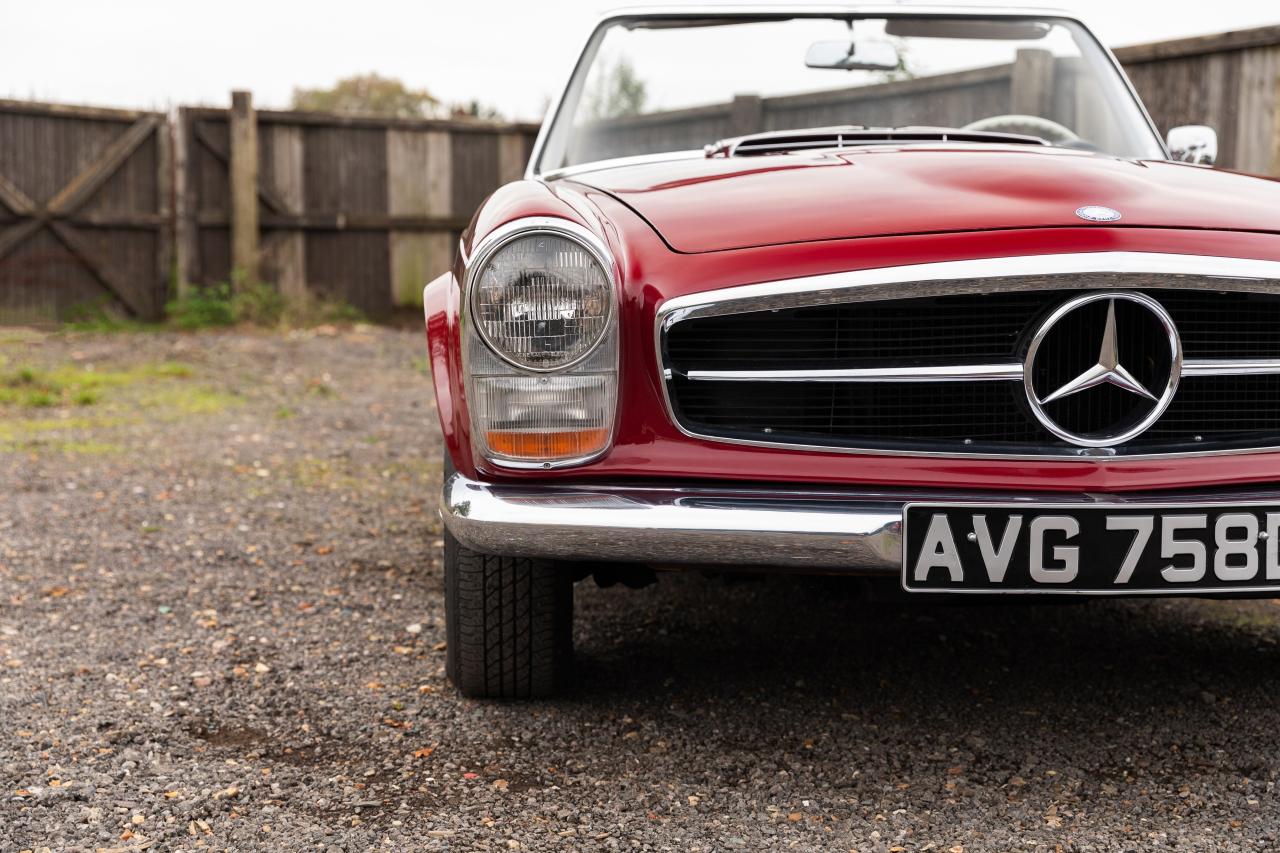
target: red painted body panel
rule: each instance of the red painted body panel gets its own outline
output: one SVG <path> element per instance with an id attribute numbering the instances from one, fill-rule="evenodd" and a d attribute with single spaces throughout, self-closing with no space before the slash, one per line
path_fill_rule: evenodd
<path id="1" fill-rule="evenodd" d="M 616 444 L 603 458 L 582 467 L 555 471 L 510 471 L 472 463 L 466 409 L 458 368 L 457 298 L 463 267 L 429 286 L 428 324 L 438 399 L 448 448 L 460 472 L 492 481 L 577 480 L 753 481 L 822 484 L 921 486 L 964 489 L 1073 491 L 1124 491 L 1204 487 L 1280 480 L 1280 452 L 1146 460 L 1029 461 L 844 454 L 749 447 L 684 437 L 666 416 L 653 342 L 656 311 L 667 298 L 731 286 L 843 271 L 955 260 L 1078 252 L 1131 251 L 1280 260 L 1280 235 L 1259 232 L 1266 222 L 1280 230 L 1280 185 L 1263 180 L 1165 164 L 1127 164 L 1127 168 L 1178 176 L 1165 183 L 1151 177 L 1150 202 L 1132 184 L 1123 203 L 1106 194 L 1114 160 L 1072 155 L 1061 160 L 1043 159 L 1041 169 L 1057 170 L 1060 163 L 1100 163 L 1097 182 L 1084 167 L 1071 166 L 1072 193 L 1061 187 L 1042 199 L 1025 192 L 1020 202 L 995 187 L 987 194 L 1005 214 L 1004 226 L 936 234 L 938 221 L 960 224 L 964 216 L 934 206 L 927 185 L 907 194 L 916 202 L 885 213 L 919 234 L 830 238 L 812 209 L 838 213 L 812 184 L 806 184 L 823 202 L 809 205 L 804 220 L 789 219 L 780 209 L 772 220 L 776 234 L 803 241 L 688 254 L 674 251 L 634 209 L 584 181 L 600 182 L 598 173 L 547 183 L 524 181 L 506 186 L 485 203 L 463 240 L 464 248 L 505 222 L 526 216 L 560 216 L 590 227 L 608 243 L 618 263 L 620 277 L 621 385 Z M 769 199 L 747 202 L 721 194 L 718 211 L 687 196 L 701 216 L 682 213 L 668 201 L 640 203 L 623 193 L 629 203 L 679 218 L 687 246 L 714 246 L 736 233 L 764 235 L 769 222 L 759 222 Z M 1073 217 L 1076 206 L 1107 203 L 1126 212 L 1124 227 L 1087 224 Z M 1169 211 L 1165 221 L 1158 220 L 1155 199 L 1191 198 L 1200 193 L 1197 212 Z M 1198 212 L 1223 230 L 1181 227 Z M 975 177 L 965 192 L 952 194 L 956 204 L 976 204 Z M 952 170 L 961 171 L 973 152 L 948 154 Z M 673 184 L 692 167 L 666 163 Z M 779 200 L 800 207 L 799 196 L 778 187 Z M 1275 198 L 1266 217 L 1255 207 L 1268 195 Z M 1060 207 L 1062 223 L 1050 222 L 1047 211 Z M 1052 180 L 1040 176 L 1032 185 L 1042 191 Z M 1235 206 L 1254 211 L 1233 220 Z M 1151 227 L 1132 225 L 1131 211 Z M 657 185 L 655 167 L 644 167 Z"/>
<path id="2" fill-rule="evenodd" d="M 938 146 L 897 148 L 880 146 L 848 152 L 787 154 L 762 157 L 684 160 L 588 172 L 577 180 L 615 195 L 642 215 L 676 251 L 694 253 L 787 243 L 902 234 L 1080 226 L 1075 210 L 1082 205 L 1104 205 L 1123 211 L 1122 226 L 1280 232 L 1280 185 L 1267 180 L 1178 163 L 1139 162 L 1069 150 L 1028 146 Z"/>

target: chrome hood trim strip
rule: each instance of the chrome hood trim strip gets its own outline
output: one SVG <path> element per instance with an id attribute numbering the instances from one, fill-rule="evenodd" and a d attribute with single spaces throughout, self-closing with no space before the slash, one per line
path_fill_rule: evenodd
<path id="1" fill-rule="evenodd" d="M 673 375 L 665 351 L 665 334 L 675 324 L 691 318 L 865 301 L 1011 291 L 1057 290 L 1206 289 L 1242 292 L 1280 292 L 1280 262 L 1226 257 L 1133 252 L 1100 252 L 993 258 L 912 265 L 845 272 L 745 285 L 673 298 L 659 306 L 655 324 L 655 356 L 663 371 L 662 388 L 667 417 L 686 436 L 712 442 L 815 452 L 888 456 L 1028 460 L 1133 459 L 1171 458 L 1263 452 L 1278 449 L 1272 446 L 1173 453 L 1124 454 L 1111 447 L 1056 448 L 1049 452 L 1023 453 L 945 452 L 818 445 L 731 438 L 687 430 L 676 415 L 668 384 Z M 839 382 L 935 382 L 1024 380 L 1023 364 L 1009 363 L 829 370 L 693 371 L 681 375 L 692 381 Z M 1280 359 L 1187 359 L 1181 366 L 1182 377 L 1280 374 Z"/>

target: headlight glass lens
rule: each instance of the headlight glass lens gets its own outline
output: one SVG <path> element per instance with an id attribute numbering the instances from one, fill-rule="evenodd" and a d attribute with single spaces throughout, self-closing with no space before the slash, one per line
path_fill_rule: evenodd
<path id="1" fill-rule="evenodd" d="M 516 364 L 534 370 L 558 369 L 582 359 L 603 337 L 609 322 L 611 299 L 609 279 L 594 254 L 575 241 L 549 232 L 518 237 L 494 253 L 474 280 L 472 298 L 473 319 L 492 348 Z"/>
<path id="2" fill-rule="evenodd" d="M 612 442 L 618 395 L 619 335 L 613 305 L 612 280 L 595 251 L 586 247 L 593 240 L 585 230 L 580 240 L 572 236 L 574 225 L 548 225 L 545 230 L 525 231 L 493 252 L 468 282 L 468 321 L 463 324 L 463 358 L 474 448 L 479 458 L 507 467 L 547 467 L 584 463 L 607 451 Z"/>

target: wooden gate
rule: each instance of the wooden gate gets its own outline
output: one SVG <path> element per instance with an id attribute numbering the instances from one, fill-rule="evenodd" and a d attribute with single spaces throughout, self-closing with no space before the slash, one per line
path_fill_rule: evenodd
<path id="1" fill-rule="evenodd" d="M 256 175 L 256 185 L 244 191 L 247 199 L 256 195 L 260 236 L 259 276 L 289 296 L 306 294 L 344 301 L 373 319 L 384 318 L 396 307 L 420 304 L 423 284 L 449 268 L 459 235 L 481 200 L 497 186 L 521 176 L 537 131 L 537 125 L 468 121 L 399 119 L 275 111 L 255 111 L 256 163 L 246 173 Z M 209 108 L 181 108 L 178 123 L 178 255 L 182 281 L 203 286 L 232 278 L 232 146 L 229 111 Z"/>
<path id="2" fill-rule="evenodd" d="M 147 320 L 159 319 L 166 299 L 170 269 L 171 151 L 169 127 L 162 114 L 38 104 L 0 100 L 0 322 L 56 323 L 73 317 L 78 310 L 96 309 Z"/>

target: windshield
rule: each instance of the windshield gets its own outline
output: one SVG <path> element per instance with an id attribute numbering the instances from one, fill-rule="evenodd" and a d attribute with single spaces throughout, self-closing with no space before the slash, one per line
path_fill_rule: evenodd
<path id="1" fill-rule="evenodd" d="M 619 157 L 695 151 L 723 139 L 761 133 L 828 127 L 880 129 L 920 127 L 971 131 L 968 144 L 999 143 L 1001 134 L 1016 134 L 1046 143 L 1136 159 L 1160 159 L 1165 155 L 1149 124 L 1109 58 L 1087 31 L 1071 20 L 1050 18 L 900 16 L 896 17 L 748 17 L 705 19 L 646 17 L 611 21 L 593 35 L 549 130 L 536 169 L 540 172 Z M 874 134 L 859 133 L 861 142 L 874 144 Z"/>

